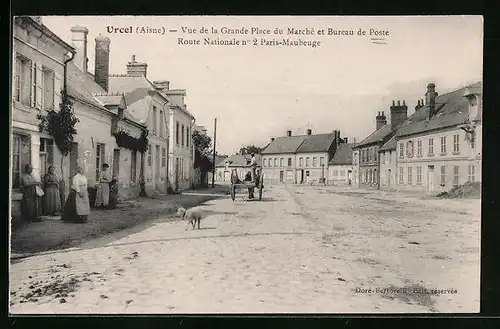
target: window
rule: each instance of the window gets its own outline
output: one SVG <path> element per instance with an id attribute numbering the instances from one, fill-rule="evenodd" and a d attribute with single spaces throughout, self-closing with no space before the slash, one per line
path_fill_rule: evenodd
<path id="1" fill-rule="evenodd" d="M 274 158 L 274 167 L 278 167 L 278 159 L 276 158 Z"/>
<path id="2" fill-rule="evenodd" d="M 164 146 L 162 149 L 162 167 L 166 167 L 166 149 Z"/>
<path id="3" fill-rule="evenodd" d="M 356 165 L 357 165 L 358 160 L 357 158 L 358 154 L 357 152 L 353 154 L 353 164 Z"/>
<path id="4" fill-rule="evenodd" d="M 413 179 L 412 171 L 412 167 L 408 167 L 408 185 L 412 185 L 412 177 Z"/>
<path id="5" fill-rule="evenodd" d="M 309 167 L 310 165 L 310 158 L 308 157 L 306 157 L 306 167 Z"/>
<path id="6" fill-rule="evenodd" d="M 96 160 L 95 175 L 95 179 L 97 183 L 100 179 L 99 176 L 102 165 L 105 163 L 105 144 L 101 143 L 97 143 L 96 146 Z"/>
<path id="7" fill-rule="evenodd" d="M 335 169 L 333 173 L 336 178 L 338 175 L 338 171 L 336 170 Z"/>
<path id="8" fill-rule="evenodd" d="M 188 127 L 186 127 L 186 147 L 190 148 L 189 147 L 190 133 L 190 128 Z"/>
<path id="9" fill-rule="evenodd" d="M 377 161 L 378 159 L 378 151 L 375 147 L 373 150 L 374 156 L 374 160 Z"/>
<path id="10" fill-rule="evenodd" d="M 345 176 L 345 170 L 340 170 L 340 176 L 343 177 Z"/>
<path id="11" fill-rule="evenodd" d="M 421 168 L 420 166 L 416 168 L 417 176 L 416 181 L 417 185 L 422 184 L 422 166 Z"/>
<path id="12" fill-rule="evenodd" d="M 33 90 L 32 87 L 33 85 L 32 80 L 34 71 L 32 61 L 23 56 L 19 55 L 16 58 L 16 64 L 14 82 L 14 99 L 19 102 L 30 107 L 31 103 Z"/>
<path id="13" fill-rule="evenodd" d="M 291 167 L 292 165 L 292 158 L 288 158 L 288 162 L 287 163 L 288 167 Z"/>
<path id="14" fill-rule="evenodd" d="M 433 138 L 430 138 L 428 141 L 428 148 L 429 146 L 428 154 L 429 156 L 433 156 L 434 155 L 433 148 Z"/>
<path id="15" fill-rule="evenodd" d="M 468 167 L 468 181 L 471 182 L 475 182 L 475 166 L 474 164 L 470 164 Z"/>
<path id="16" fill-rule="evenodd" d="M 55 78 L 54 73 L 51 69 L 43 68 L 43 73 L 42 71 L 43 77 L 42 76 L 43 99 L 42 104 L 44 109 L 48 111 L 53 110 L 54 108 L 54 96 Z"/>
<path id="17" fill-rule="evenodd" d="M 181 130 L 181 144 L 182 148 L 184 146 L 185 138 L 184 133 L 185 129 L 184 125 L 182 125 Z"/>
<path id="18" fill-rule="evenodd" d="M 317 158 L 315 157 L 313 157 L 313 167 L 317 167 Z"/>
<path id="19" fill-rule="evenodd" d="M 404 169 L 405 168 L 401 167 L 399 169 L 399 184 L 404 184 Z"/>
<path id="20" fill-rule="evenodd" d="M 320 157 L 320 166 L 324 166 L 324 157 Z"/>
<path id="21" fill-rule="evenodd" d="M 12 134 L 12 140 L 13 144 L 12 149 L 12 188 L 16 189 L 20 188 L 20 178 L 25 165 L 31 163 L 31 147 L 30 136 L 26 135 Z"/>
<path id="22" fill-rule="evenodd" d="M 301 156 L 299 159 L 299 166 L 302 167 L 303 167 L 303 159 Z"/>
<path id="23" fill-rule="evenodd" d="M 148 166 L 151 167 L 152 165 L 152 145 L 150 145 L 152 144 L 148 145 L 148 154 L 147 158 Z"/>
<path id="24" fill-rule="evenodd" d="M 40 159 L 40 175 L 42 178 L 45 173 L 46 173 L 49 166 L 53 165 L 53 141 L 52 139 L 40 138 L 40 145 L 39 149 Z"/>
<path id="25" fill-rule="evenodd" d="M 381 152 L 381 154 L 380 158 L 381 164 L 385 164 L 386 157 L 385 156 L 385 152 Z"/>
<path id="26" fill-rule="evenodd" d="M 368 163 L 371 159 L 371 149 L 367 149 L 366 151 L 367 155 L 366 158 L 367 158 L 366 160 Z"/>
<path id="27" fill-rule="evenodd" d="M 164 137 L 165 136 L 164 131 L 164 119 L 163 110 L 160 110 L 159 115 L 160 129 L 159 133 L 160 137 Z"/>
<path id="28" fill-rule="evenodd" d="M 136 182 L 137 164 L 137 151 L 132 151 L 131 154 L 131 182 Z"/>
<path id="29" fill-rule="evenodd" d="M 178 147 L 179 143 L 179 123 L 180 122 L 176 121 L 176 144 Z"/>
<path id="30" fill-rule="evenodd" d="M 446 153 L 446 136 L 442 136 L 440 139 L 441 143 L 441 150 L 440 154 L 443 155 L 447 154 Z"/>
<path id="31" fill-rule="evenodd" d="M 447 166 L 443 165 L 441 167 L 440 183 L 443 187 L 446 183 L 446 167 Z"/>
<path id="32" fill-rule="evenodd" d="M 282 158 L 280 158 L 280 167 L 283 167 L 284 165 L 284 159 Z"/>
<path id="33" fill-rule="evenodd" d="M 414 148 L 413 141 L 408 141 L 407 144 L 407 155 L 409 158 L 413 157 L 414 153 Z"/>
<path id="34" fill-rule="evenodd" d="M 404 145 L 405 144 L 401 143 L 399 145 L 399 158 L 404 158 Z"/>
<path id="35" fill-rule="evenodd" d="M 455 134 L 453 137 L 453 153 L 456 154 L 460 152 L 460 148 L 459 139 L 460 135 L 459 134 Z"/>
<path id="36" fill-rule="evenodd" d="M 422 156 L 422 142 L 423 141 L 419 140 L 417 142 L 417 156 Z"/>
<path id="37" fill-rule="evenodd" d="M 390 152 L 387 152 L 386 157 L 387 157 L 386 161 L 387 160 L 386 162 L 389 164 L 391 163 L 391 159 L 392 151 L 388 151 Z"/>
<path id="38" fill-rule="evenodd" d="M 476 145 L 476 137 L 475 132 L 473 132 L 470 137 L 471 148 L 474 149 Z"/>
<path id="39" fill-rule="evenodd" d="M 459 166 L 457 165 L 456 164 L 453 168 L 453 186 L 458 186 L 459 184 Z"/>
<path id="40" fill-rule="evenodd" d="M 152 130 L 153 134 L 157 135 L 157 110 L 156 106 L 153 106 L 152 117 Z"/>

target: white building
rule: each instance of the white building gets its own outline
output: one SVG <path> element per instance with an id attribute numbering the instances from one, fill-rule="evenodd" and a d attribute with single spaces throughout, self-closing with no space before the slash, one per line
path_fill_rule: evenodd
<path id="1" fill-rule="evenodd" d="M 351 186 L 353 183 L 353 158 L 352 160 L 353 153 L 352 149 L 353 143 L 344 143 L 339 145 L 332 159 L 329 163 L 328 172 L 328 179 L 327 181 L 329 185 Z"/>

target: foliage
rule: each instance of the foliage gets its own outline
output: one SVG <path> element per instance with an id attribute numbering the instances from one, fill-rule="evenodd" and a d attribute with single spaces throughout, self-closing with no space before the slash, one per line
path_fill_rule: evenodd
<path id="1" fill-rule="evenodd" d="M 210 153 L 210 149 L 212 145 L 212 141 L 210 136 L 203 134 L 195 130 L 192 134 L 192 140 L 194 144 L 197 149 L 204 153 Z"/>
<path id="2" fill-rule="evenodd" d="M 147 150 L 149 142 L 148 137 L 148 130 L 142 130 L 140 138 L 136 138 L 124 131 L 121 130 L 113 134 L 115 138 L 116 142 L 118 146 L 142 153 L 143 153 Z"/>
<path id="3" fill-rule="evenodd" d="M 74 136 L 77 132 L 75 126 L 79 120 L 75 115 L 73 106 L 73 103 L 66 94 L 63 93 L 59 111 L 52 110 L 48 111 L 45 115 L 41 114 L 36 115 L 39 121 L 40 119 L 39 127 L 40 131 L 44 131 L 51 135 L 54 139 L 54 142 L 63 156 L 64 157 L 68 155 L 71 150 L 74 139 Z"/>
<path id="4" fill-rule="evenodd" d="M 192 133 L 192 140 L 194 144 L 195 148 L 195 152 L 194 167 L 196 168 L 200 168 L 202 172 L 207 172 L 212 170 L 213 166 L 213 162 L 211 156 L 211 150 L 210 150 L 212 142 L 211 138 L 207 135 L 199 133 L 197 130 Z"/>
<path id="5" fill-rule="evenodd" d="M 254 145 L 247 145 L 247 146 L 240 148 L 240 154 L 244 155 L 247 154 L 249 155 L 253 153 L 256 154 L 260 154 L 260 153 L 262 150 L 263 149 Z"/>

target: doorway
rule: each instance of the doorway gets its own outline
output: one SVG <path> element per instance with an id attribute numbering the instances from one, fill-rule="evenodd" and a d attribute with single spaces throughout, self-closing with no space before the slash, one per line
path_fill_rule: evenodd
<path id="1" fill-rule="evenodd" d="M 434 192 L 434 176 L 435 178 L 434 171 L 434 167 L 433 165 L 429 165 L 428 168 L 428 191 L 430 194 Z"/>
<path id="2" fill-rule="evenodd" d="M 284 180 L 284 171 L 280 171 L 280 177 L 279 181 L 281 184 Z"/>
<path id="3" fill-rule="evenodd" d="M 391 169 L 388 169 L 387 174 L 387 183 L 389 190 L 391 187 Z"/>

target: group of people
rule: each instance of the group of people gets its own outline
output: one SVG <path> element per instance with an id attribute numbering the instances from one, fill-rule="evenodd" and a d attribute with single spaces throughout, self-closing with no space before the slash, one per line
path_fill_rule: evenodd
<path id="1" fill-rule="evenodd" d="M 61 214 L 61 219 L 66 222 L 75 222 L 82 223 L 87 221 L 90 213 L 90 206 L 88 190 L 88 182 L 82 167 L 78 166 L 76 170 L 77 172 L 72 179 L 70 192 L 63 208 L 61 202 L 59 181 L 55 173 L 55 168 L 50 166 L 43 180 L 43 190 L 42 183 L 33 178 L 31 165 L 27 164 L 21 177 L 21 187 L 22 195 L 21 210 L 22 216 L 25 221 L 39 221 L 42 215 L 57 215 Z M 97 190 L 95 206 L 106 209 L 109 203 L 110 185 L 114 181 L 111 176 L 108 164 L 104 164 L 99 176 L 100 180 L 97 186 Z"/>

